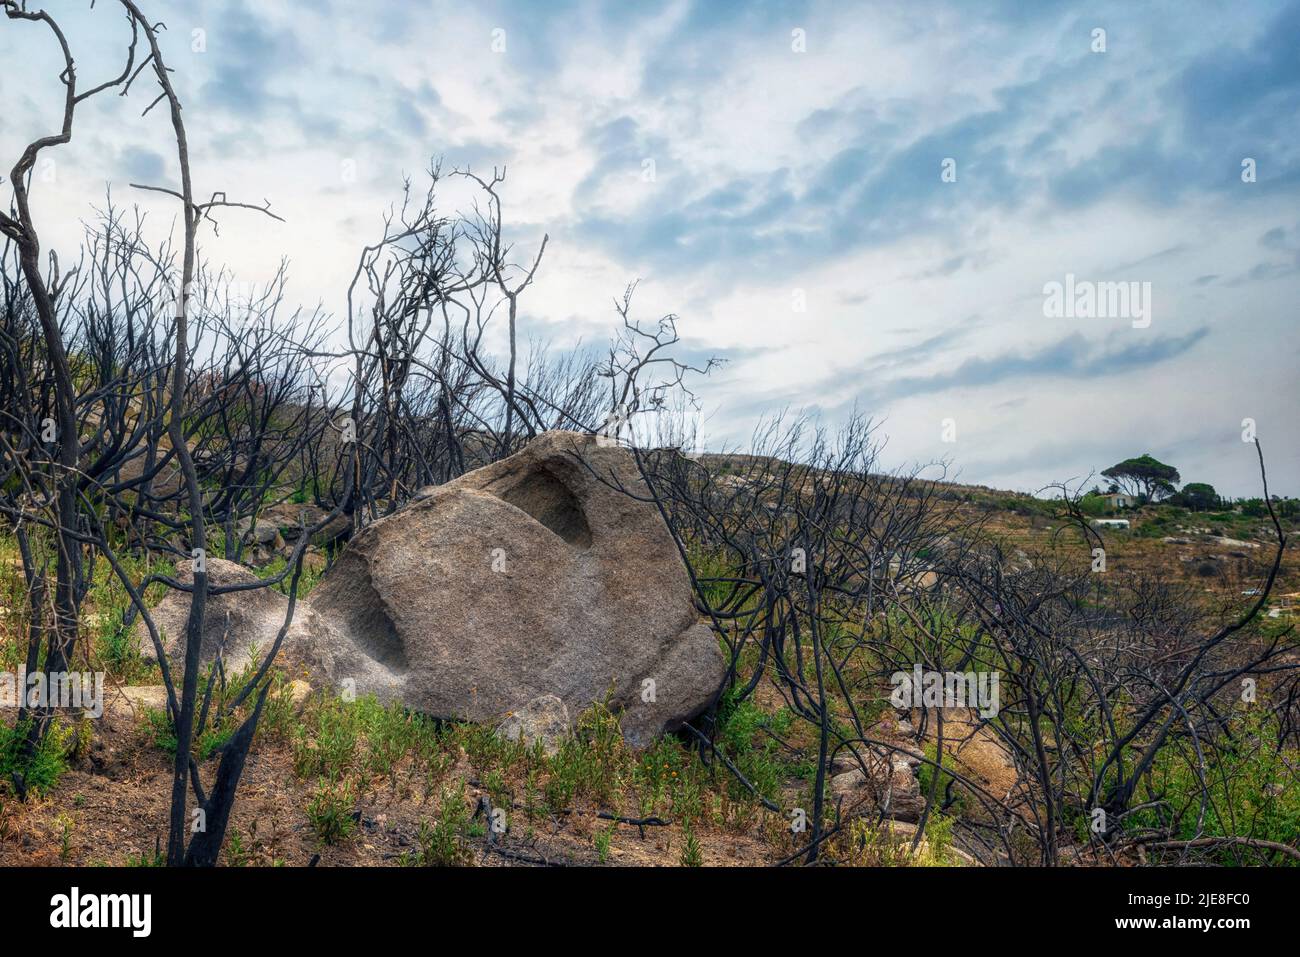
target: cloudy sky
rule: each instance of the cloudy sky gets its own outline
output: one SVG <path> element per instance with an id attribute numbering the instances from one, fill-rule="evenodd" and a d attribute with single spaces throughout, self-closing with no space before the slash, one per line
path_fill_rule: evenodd
<path id="1" fill-rule="evenodd" d="M 1300 316 L 1300 3 L 959 3 L 745 2 L 354 3 L 141 2 L 168 26 L 164 42 L 185 107 L 198 190 L 271 205 L 287 222 L 229 211 L 203 251 L 247 282 L 265 281 L 287 257 L 293 297 L 337 311 L 361 245 L 378 237 L 384 210 L 435 156 L 448 166 L 507 167 L 506 218 L 521 251 L 550 236 L 540 278 L 524 303 L 524 330 L 561 346 L 605 341 L 613 326 L 612 299 L 637 278 L 639 315 L 679 314 L 688 353 L 730 360 L 700 390 L 708 445 L 743 443 L 758 418 L 785 407 L 814 409 L 832 424 L 856 407 L 883 420 L 889 465 L 947 459 L 963 481 L 1026 490 L 1100 471 L 1119 459 L 1147 451 L 1231 495 L 1259 494 L 1253 451 L 1241 441 L 1243 418 L 1256 421 L 1276 492 L 1300 494 Z M 128 99 L 111 94 L 83 105 L 71 145 L 50 154 L 55 166 L 39 169 L 33 197 L 47 245 L 73 255 L 83 220 L 110 184 L 116 201 L 141 204 L 161 234 L 176 210 L 126 184 L 175 182 L 164 111 L 139 116 L 152 95 L 142 82 Z M 0 20 L 0 165 L 6 172 L 30 137 L 52 130 L 62 97 L 54 45 L 41 27 Z M 113 2 L 49 2 L 73 43 L 83 88 L 118 71 L 128 31 Z M 1070 275 L 1077 281 L 1150 283 L 1149 318 L 1046 316 L 1044 287 Z"/>

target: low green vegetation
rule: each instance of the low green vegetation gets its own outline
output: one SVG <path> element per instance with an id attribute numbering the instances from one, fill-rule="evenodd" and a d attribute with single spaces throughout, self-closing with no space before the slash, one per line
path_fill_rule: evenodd
<path id="1" fill-rule="evenodd" d="M 404 866 L 441 867 L 465 865 L 470 862 L 472 855 L 468 843 L 471 825 L 463 784 L 456 788 L 444 788 L 438 800 L 439 813 L 431 820 L 421 821 L 417 835 L 417 850 L 403 855 L 399 862 Z"/>
<path id="2" fill-rule="evenodd" d="M 12 789 L 15 774 L 20 775 L 27 789 L 39 795 L 47 794 L 55 787 L 68 765 L 68 761 L 83 740 L 76 726 L 56 717 L 49 731 L 44 737 L 30 758 L 24 758 L 22 751 L 27 729 L 26 723 L 11 725 L 0 722 L 0 794 Z"/>
<path id="3" fill-rule="evenodd" d="M 251 691 L 237 707 L 232 707 L 256 674 L 257 664 L 250 663 L 240 673 L 226 677 L 219 672 L 214 678 L 211 665 L 201 674 L 198 707 L 200 714 L 206 692 L 211 681 L 212 692 L 205 726 L 192 743 L 192 753 L 199 762 L 206 761 L 227 743 L 250 713 L 259 691 Z M 261 682 L 270 686 L 258 730 L 260 736 L 282 734 L 292 720 L 292 698 L 288 680 L 282 672 L 274 671 Z M 144 712 L 144 729 L 152 744 L 167 753 L 174 754 L 177 746 L 174 725 L 166 708 L 146 708 Z"/>
<path id="4" fill-rule="evenodd" d="M 314 832 L 323 845 L 336 845 L 349 837 L 355 826 L 354 809 L 356 798 L 349 783 L 322 780 L 306 809 L 307 816 Z"/>
<path id="5" fill-rule="evenodd" d="M 1150 779 L 1148 802 L 1124 820 L 1126 830 L 1171 829 L 1171 839 L 1185 841 L 1249 834 L 1252 839 L 1294 846 L 1300 831 L 1300 749 L 1276 747 L 1279 728 L 1277 719 L 1263 711 L 1244 708 L 1230 718 L 1231 744 L 1220 748 L 1201 774 L 1197 772 L 1197 764 L 1171 749 L 1160 752 Z M 1218 862 L 1227 866 L 1239 862 L 1239 848 L 1227 843 L 1217 853 Z M 1276 863 L 1296 866 L 1300 863 L 1293 857 L 1278 855 Z"/>

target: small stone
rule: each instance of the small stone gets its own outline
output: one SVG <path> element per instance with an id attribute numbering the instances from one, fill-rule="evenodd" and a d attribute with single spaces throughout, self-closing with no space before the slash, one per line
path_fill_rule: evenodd
<path id="1" fill-rule="evenodd" d="M 534 698 L 519 710 L 508 715 L 497 728 L 498 735 L 509 740 L 522 740 L 529 746 L 540 740 L 547 755 L 553 755 L 558 749 L 560 740 L 569 732 L 571 726 L 568 710 L 562 699 L 552 694 L 544 694 Z"/>

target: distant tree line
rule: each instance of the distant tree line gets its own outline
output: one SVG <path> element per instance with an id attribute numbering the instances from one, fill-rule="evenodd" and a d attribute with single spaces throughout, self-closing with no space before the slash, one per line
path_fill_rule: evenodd
<path id="1" fill-rule="evenodd" d="M 1104 491 L 1096 485 L 1085 499 L 1086 511 L 1093 512 L 1101 510 L 1104 504 L 1096 500 L 1105 494 L 1124 493 L 1133 497 L 1139 505 L 1159 502 L 1196 511 L 1236 508 L 1247 516 L 1262 518 L 1269 514 L 1264 499 L 1256 498 L 1231 499 L 1220 496 L 1211 484 L 1202 482 L 1189 482 L 1178 489 L 1181 477 L 1178 469 L 1146 454 L 1123 460 L 1101 472 L 1111 482 Z M 1274 495 L 1270 497 L 1282 517 L 1293 517 L 1300 513 L 1300 501 Z"/>

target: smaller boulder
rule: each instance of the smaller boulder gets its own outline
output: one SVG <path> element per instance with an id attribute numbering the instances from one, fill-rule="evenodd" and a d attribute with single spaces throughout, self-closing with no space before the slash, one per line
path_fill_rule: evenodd
<path id="1" fill-rule="evenodd" d="M 866 771 L 860 766 L 835 774 L 830 781 L 832 795 L 844 798 L 849 806 L 868 802 L 882 811 L 887 817 L 901 821 L 917 821 L 924 807 L 925 801 L 908 755 L 895 753 L 888 757 L 873 752 L 865 756 Z"/>
<path id="2" fill-rule="evenodd" d="M 227 674 L 238 672 L 268 652 L 285 620 L 288 599 L 272 587 L 258 587 L 209 597 L 205 610 L 201 644 L 201 662 L 205 665 L 214 660 L 220 649 Z M 151 612 L 176 681 L 184 662 L 184 641 L 191 602 L 190 592 L 171 590 Z M 209 556 L 206 563 L 210 586 L 257 583 L 261 580 L 256 573 L 234 562 Z M 154 648 L 143 621 L 137 621 L 135 631 L 141 642 L 142 658 L 155 661 Z M 307 613 L 297 616 L 282 648 L 281 660 L 297 633 L 314 619 Z M 178 563 L 176 579 L 187 585 L 193 582 L 192 561 Z"/>
<path id="3" fill-rule="evenodd" d="M 508 715 L 496 729 L 498 735 L 509 740 L 523 740 L 529 747 L 541 740 L 546 754 L 553 755 L 558 749 L 560 739 L 570 732 L 571 726 L 568 710 L 563 700 L 553 694 L 544 694 L 531 699 L 523 708 Z"/>
<path id="4" fill-rule="evenodd" d="M 269 548 L 275 548 L 283 545 L 283 540 L 275 523 L 264 519 L 259 521 L 254 525 L 250 519 L 243 519 L 237 525 L 242 541 L 246 544 L 265 546 Z"/>
<path id="5" fill-rule="evenodd" d="M 272 524 L 286 541 L 296 541 L 304 528 L 308 528 L 323 519 L 326 513 L 316 506 L 303 503 L 283 502 L 263 510 L 259 516 L 259 523 Z"/>

